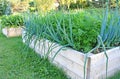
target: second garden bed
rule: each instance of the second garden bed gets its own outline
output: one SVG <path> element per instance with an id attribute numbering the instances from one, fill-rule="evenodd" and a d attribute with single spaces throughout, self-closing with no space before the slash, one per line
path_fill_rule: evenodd
<path id="1" fill-rule="evenodd" d="M 1 17 L 2 31 L 3 34 L 8 37 L 12 37 L 21 36 L 22 32 L 23 20 L 22 16 L 20 15 L 9 15 L 7 16 L 5 15 Z"/>

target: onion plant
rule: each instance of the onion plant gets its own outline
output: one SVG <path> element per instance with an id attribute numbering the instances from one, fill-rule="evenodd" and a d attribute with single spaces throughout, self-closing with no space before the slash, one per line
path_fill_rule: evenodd
<path id="1" fill-rule="evenodd" d="M 103 21 L 102 19 L 102 23 L 100 35 L 101 36 L 103 41 L 105 45 L 105 46 L 109 47 L 113 46 L 112 47 L 116 45 L 119 45 L 120 43 L 120 13 L 118 7 L 118 5 L 115 9 L 115 10 L 107 8 L 105 11 Z"/>
<path id="2" fill-rule="evenodd" d="M 34 47 L 37 43 L 37 39 L 38 40 L 42 41 L 40 40 L 43 39 L 42 43 L 43 42 L 42 46 L 43 45 L 41 49 L 43 49 L 40 51 L 47 52 L 45 56 L 45 57 L 49 55 L 49 54 L 52 50 L 53 49 L 57 47 L 58 45 L 54 43 L 51 43 L 52 42 L 56 42 L 60 44 L 62 44 L 62 41 L 66 41 L 67 43 L 63 46 L 67 47 L 65 46 L 72 46 L 73 44 L 72 37 L 72 33 L 71 28 L 73 27 L 69 27 L 70 31 L 70 36 L 67 35 L 69 34 L 67 34 L 65 26 L 63 24 L 63 27 L 61 27 L 60 22 L 62 19 L 61 17 L 59 21 L 56 17 L 55 15 L 54 17 L 56 22 L 55 27 L 52 20 L 50 20 L 54 18 L 51 18 L 54 16 L 52 15 L 51 17 L 51 14 L 48 16 L 37 15 L 31 14 L 31 16 L 27 17 L 25 17 L 25 30 L 26 32 L 24 38 L 27 38 L 26 43 L 28 45 L 30 45 L 32 40 L 31 39 L 35 36 L 37 36 L 33 39 L 35 39 L 34 43 Z M 49 41 L 46 41 L 48 39 L 50 40 L 48 44 L 48 49 L 49 50 L 45 51 L 42 50 L 46 50 L 46 48 L 45 43 Z M 40 41 L 39 43 L 41 43 Z M 59 49 L 58 51 L 60 51 Z"/>

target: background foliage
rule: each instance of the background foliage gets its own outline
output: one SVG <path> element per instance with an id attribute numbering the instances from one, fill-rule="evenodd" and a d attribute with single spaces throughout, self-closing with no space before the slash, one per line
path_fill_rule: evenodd
<path id="1" fill-rule="evenodd" d="M 11 12 L 10 8 L 11 10 L 10 6 L 10 3 L 6 0 L 0 0 L 0 15 L 8 14 L 12 13 Z"/>
<path id="2" fill-rule="evenodd" d="M 34 0 L 35 4 L 37 8 L 37 10 L 42 11 L 48 11 L 54 8 L 54 4 L 55 0 Z"/>

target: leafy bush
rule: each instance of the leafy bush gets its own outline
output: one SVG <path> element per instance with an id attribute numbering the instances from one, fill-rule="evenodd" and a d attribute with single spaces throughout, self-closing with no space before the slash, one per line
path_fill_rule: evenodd
<path id="1" fill-rule="evenodd" d="M 27 33 L 31 36 L 29 37 L 31 37 L 35 35 L 40 38 L 45 38 L 58 43 L 62 45 L 67 45 L 69 47 L 73 47 L 71 48 L 75 49 L 79 51 L 83 51 L 86 52 L 88 51 L 96 45 L 97 41 L 96 39 L 99 33 L 100 29 L 100 22 L 98 21 L 93 17 L 92 17 L 90 13 L 83 12 L 75 13 L 71 14 L 73 13 L 56 12 L 51 12 L 53 13 L 48 13 L 48 14 L 44 16 L 42 15 L 30 15 L 28 20 L 28 17 L 26 17 L 25 24 Z"/>
<path id="2" fill-rule="evenodd" d="M 1 22 L 3 27 L 12 27 L 23 26 L 23 20 L 22 16 L 18 15 L 10 15 L 6 16 L 2 16 L 1 18 Z"/>

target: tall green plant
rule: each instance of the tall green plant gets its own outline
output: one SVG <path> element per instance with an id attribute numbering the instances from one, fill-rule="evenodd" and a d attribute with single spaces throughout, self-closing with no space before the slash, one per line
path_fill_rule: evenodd
<path id="1" fill-rule="evenodd" d="M 71 41 L 70 38 L 66 37 L 67 38 L 62 39 L 62 35 L 64 37 L 67 35 L 64 27 L 64 31 L 61 27 L 62 26 L 53 26 L 52 22 L 54 21 L 50 20 L 55 18 L 56 17 L 52 18 L 50 17 L 54 17 L 50 15 L 52 14 L 49 15 L 48 13 L 49 16 L 32 15 L 30 17 L 26 17 L 27 19 L 25 20 L 25 24 L 26 28 L 25 29 L 27 38 L 28 38 L 26 42 L 27 42 L 28 46 L 31 42 L 31 41 L 30 39 L 34 36 L 36 36 L 36 41 L 35 39 L 34 46 L 35 46 L 37 42 L 37 40 L 38 40 L 42 39 L 45 41 L 41 41 L 43 42 L 42 49 L 44 52 L 47 52 L 47 56 L 50 52 L 51 51 L 53 51 L 51 50 L 57 47 L 56 44 L 52 43 L 49 44 L 51 45 L 48 45 L 48 49 L 50 50 L 46 51 L 43 50 L 47 50 L 45 48 L 45 44 L 47 41 L 45 40 L 44 39 L 47 39 L 51 40 L 51 42 L 53 42 L 62 43 L 62 40 L 69 40 L 68 42 L 71 43 L 70 41 Z M 54 28 L 58 28 L 56 29 L 59 30 L 57 34 L 56 31 Z M 65 46 L 70 46 L 69 44 L 67 44 L 63 46 L 67 47 Z M 61 34 L 62 32 L 66 35 Z M 59 50 L 58 51 L 59 53 Z"/>
<path id="2" fill-rule="evenodd" d="M 108 47 L 116 45 L 116 44 L 119 45 L 120 41 L 120 34 L 119 36 L 120 32 L 120 28 L 119 30 L 120 26 L 120 15 L 118 7 L 116 7 L 114 11 L 112 8 L 109 12 L 109 8 L 106 9 L 104 16 L 103 23 L 102 21 L 101 33 L 100 34 L 105 45 Z"/>

